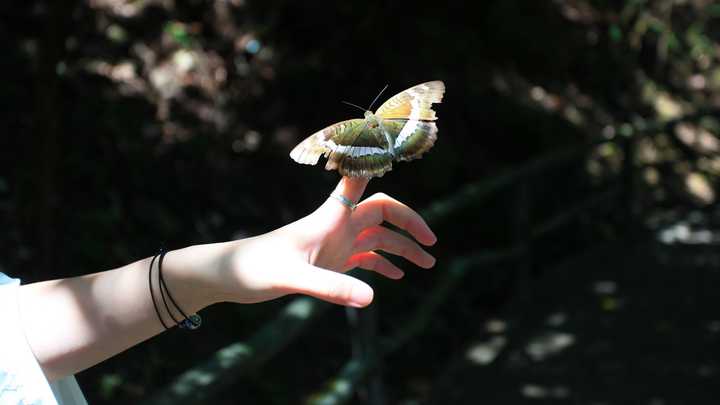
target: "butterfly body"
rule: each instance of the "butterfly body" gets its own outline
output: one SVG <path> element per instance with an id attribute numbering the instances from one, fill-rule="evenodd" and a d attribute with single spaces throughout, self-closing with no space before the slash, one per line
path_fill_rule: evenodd
<path id="1" fill-rule="evenodd" d="M 395 158 L 395 139 L 397 138 L 392 136 L 385 127 L 381 116 L 377 116 L 370 111 L 366 111 L 364 115 L 366 124 L 368 128 L 378 142 L 379 145 L 386 145 L 388 154 L 389 153 Z"/>
<path id="2" fill-rule="evenodd" d="M 297 163 L 316 165 L 321 155 L 328 158 L 325 168 L 329 170 L 338 170 L 342 176 L 359 177 L 381 177 L 392 168 L 392 161 L 407 161 L 420 158 L 422 154 L 432 147 L 437 138 L 436 116 L 431 107 L 433 103 L 439 103 L 442 99 L 445 87 L 442 81 L 432 81 L 412 87 L 388 99 L 376 112 L 366 111 L 363 119 L 351 119 L 334 124 L 310 136 L 294 148 L 290 155 Z"/>

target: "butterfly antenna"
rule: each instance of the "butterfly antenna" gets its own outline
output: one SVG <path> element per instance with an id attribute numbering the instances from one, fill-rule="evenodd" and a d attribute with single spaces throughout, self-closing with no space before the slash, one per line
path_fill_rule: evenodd
<path id="1" fill-rule="evenodd" d="M 372 107 L 379 98 L 384 91 L 388 88 L 389 84 L 386 84 L 384 87 L 378 94 L 370 105 L 371 106 L 367 109 L 370 110 L 371 110 Z"/>
<path id="2" fill-rule="evenodd" d="M 345 101 L 340 101 L 343 103 L 357 108 L 364 112 L 366 111 L 365 109 L 355 104 Z"/>

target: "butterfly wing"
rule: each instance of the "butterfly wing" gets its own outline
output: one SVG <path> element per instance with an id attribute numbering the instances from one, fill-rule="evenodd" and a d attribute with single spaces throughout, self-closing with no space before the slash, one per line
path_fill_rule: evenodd
<path id="1" fill-rule="evenodd" d="M 375 114 L 380 116 L 384 119 L 407 119 L 414 120 L 433 121 L 437 119 L 435 113 L 432 109 L 432 103 L 441 103 L 445 89 L 445 84 L 441 81 L 430 81 L 412 87 L 392 97 L 379 107 Z"/>
<path id="2" fill-rule="evenodd" d="M 397 160 L 404 161 L 416 159 L 433 146 L 437 138 L 437 127 L 434 122 L 437 118 L 435 112 L 432 108 L 432 103 L 441 103 L 445 89 L 443 81 L 431 81 L 414 86 L 394 96 L 385 102 L 376 112 L 382 121 L 383 126 L 394 140 L 394 147 Z"/>
<path id="3" fill-rule="evenodd" d="M 341 175 L 353 177 L 363 177 L 367 178 L 376 177 L 381 177 L 388 171 L 392 169 L 393 156 L 389 151 L 389 146 L 379 127 L 371 128 L 364 124 L 353 139 L 347 139 L 348 143 L 344 143 L 341 139 L 340 144 L 336 150 L 330 154 L 325 169 L 330 170 L 337 169 Z"/>
<path id="4" fill-rule="evenodd" d="M 334 139 L 345 139 L 355 137 L 365 123 L 363 119 L 351 119 L 331 125 L 315 133 L 307 138 L 295 147 L 290 153 L 290 157 L 297 162 L 303 164 L 316 165 L 321 155 L 327 157 L 338 147 L 338 143 Z"/>
<path id="5" fill-rule="evenodd" d="M 329 159 L 325 167 L 328 170 L 338 170 L 342 176 L 361 177 L 380 177 L 391 168 L 392 156 L 389 152 L 389 146 L 380 132 L 379 128 L 369 128 L 364 119 L 351 119 L 330 126 L 310 136 L 294 148 L 289 155 L 298 163 L 315 165 L 322 154 Z"/>
<path id="6" fill-rule="evenodd" d="M 389 120 L 383 120 L 383 126 L 394 140 L 394 146 L 396 159 L 400 161 L 407 161 L 417 159 L 432 147 L 437 139 L 437 125 L 432 121 L 413 120 L 401 119 L 391 119 Z"/>

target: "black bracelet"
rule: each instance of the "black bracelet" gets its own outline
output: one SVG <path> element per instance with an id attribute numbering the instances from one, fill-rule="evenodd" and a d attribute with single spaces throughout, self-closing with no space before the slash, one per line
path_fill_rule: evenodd
<path id="1" fill-rule="evenodd" d="M 160 282 L 162 298 L 165 305 L 166 309 L 175 323 L 182 328 L 192 330 L 199 328 L 201 324 L 201 317 L 197 314 L 192 314 L 188 316 L 180 307 L 174 299 L 166 285 L 162 271 L 162 265 L 164 257 L 167 252 L 163 250 L 159 256 L 158 265 L 159 282 Z M 184 319 L 178 320 L 173 316 L 165 298 L 165 293 L 178 312 L 180 312 Z"/>
<path id="2" fill-rule="evenodd" d="M 158 264 L 158 272 L 162 298 L 165 305 L 166 309 L 175 323 L 180 327 L 184 329 L 193 330 L 198 328 L 201 326 L 202 320 L 200 316 L 195 313 L 188 315 L 183 311 L 172 296 L 165 282 L 162 271 L 162 266 L 163 260 L 167 252 L 162 250 L 159 257 Z M 167 294 L 168 298 L 175 308 L 183 317 L 183 319 L 178 320 L 173 316 L 165 298 L 165 294 Z"/>
<path id="3" fill-rule="evenodd" d="M 151 297 L 158 318 L 165 329 L 169 329 L 169 326 L 164 321 L 157 304 L 153 290 L 152 279 L 152 272 L 155 259 L 159 257 L 158 262 L 158 280 L 161 298 L 168 314 L 173 321 L 181 328 L 191 330 L 197 329 L 201 326 L 202 320 L 198 314 L 194 313 L 188 316 L 179 306 L 170 293 L 165 282 L 162 272 L 162 265 L 164 257 L 167 252 L 161 249 L 160 253 L 154 256 L 150 263 L 149 276 L 149 281 Z M 165 297 L 166 293 L 168 298 L 177 311 L 182 314 L 183 319 L 176 319 Z"/>
<path id="4" fill-rule="evenodd" d="M 149 270 L 149 286 L 151 298 L 154 308 L 159 320 L 163 327 L 167 330 L 169 328 L 164 321 L 161 315 L 158 307 L 156 303 L 155 296 L 153 290 L 152 275 L 152 271 L 153 265 L 156 259 L 160 255 L 154 255 L 150 263 Z"/>

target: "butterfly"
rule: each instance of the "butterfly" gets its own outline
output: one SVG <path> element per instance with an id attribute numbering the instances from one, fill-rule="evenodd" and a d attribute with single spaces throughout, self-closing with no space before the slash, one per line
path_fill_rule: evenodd
<path id="1" fill-rule="evenodd" d="M 441 102 L 446 87 L 442 81 L 430 81 L 412 87 L 397 94 L 389 99 L 373 113 L 368 108 L 362 119 L 351 119 L 331 125 L 313 134 L 300 143 L 291 151 L 290 156 L 294 161 L 303 164 L 316 165 L 321 155 L 327 158 L 326 170 L 338 170 L 341 175 L 353 177 L 380 177 L 392 169 L 392 161 L 408 161 L 419 158 L 434 145 L 437 138 L 436 113 L 432 108 L 432 104 Z"/>

